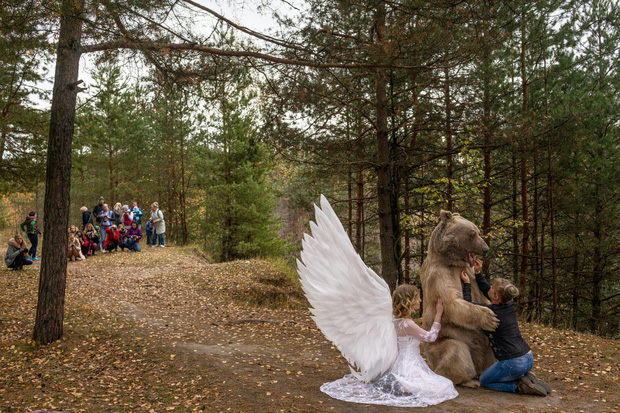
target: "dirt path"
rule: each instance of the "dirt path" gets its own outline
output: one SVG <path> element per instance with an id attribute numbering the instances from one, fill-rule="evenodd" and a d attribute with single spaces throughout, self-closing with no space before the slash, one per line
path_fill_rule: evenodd
<path id="1" fill-rule="evenodd" d="M 406 411 L 402 409 L 352 404 L 334 400 L 319 392 L 321 383 L 341 377 L 348 370 L 344 361 L 313 324 L 307 310 L 274 310 L 255 305 L 262 297 L 275 292 L 282 277 L 266 262 L 253 260 L 222 264 L 209 264 L 188 249 L 173 248 L 148 248 L 140 254 L 128 253 L 107 254 L 69 265 L 65 338 L 61 342 L 38 349 L 28 343 L 36 294 L 37 270 L 30 269 L 21 273 L 4 270 L 0 272 L 0 296 L 5 304 L 0 315 L 0 390 L 0 412 L 19 412 L 47 408 L 65 409 L 74 412 L 153 412 L 168 411 L 303 412 L 324 411 L 351 412 Z M 549 381 L 556 392 L 545 398 L 501 394 L 483 390 L 458 389 L 461 397 L 424 411 L 468 412 L 473 411 L 620 411 L 617 358 L 620 347 L 617 342 L 529 325 L 523 329 L 537 356 L 535 373 Z M 238 322 L 248 319 L 274 321 L 270 323 Z"/>

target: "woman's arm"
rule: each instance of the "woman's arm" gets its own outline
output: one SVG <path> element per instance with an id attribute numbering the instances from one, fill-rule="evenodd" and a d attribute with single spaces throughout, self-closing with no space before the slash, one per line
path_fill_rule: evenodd
<path id="1" fill-rule="evenodd" d="M 461 279 L 463 282 L 462 294 L 464 300 L 471 303 L 472 302 L 471 297 L 471 286 L 470 279 L 465 270 L 464 269 L 461 273 Z"/>
<path id="2" fill-rule="evenodd" d="M 434 342 L 437 338 L 439 332 L 441 328 L 441 324 L 437 322 L 434 322 L 430 330 L 428 332 L 411 320 L 407 319 L 403 321 L 402 330 L 407 336 L 411 336 L 422 342 Z"/>
<path id="3" fill-rule="evenodd" d="M 482 262 L 476 258 L 474 261 L 474 271 L 478 287 L 483 295 L 490 301 L 490 296 L 489 298 L 488 293 L 491 287 L 490 285 L 482 273 Z"/>

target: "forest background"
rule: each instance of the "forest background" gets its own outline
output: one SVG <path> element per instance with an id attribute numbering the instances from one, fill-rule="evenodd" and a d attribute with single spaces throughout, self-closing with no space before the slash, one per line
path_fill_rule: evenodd
<path id="1" fill-rule="evenodd" d="M 102 194 L 109 204 L 137 201 L 148 216 L 148 204 L 157 200 L 166 216 L 168 241 L 201 245 L 215 262 L 254 257 L 294 257 L 320 192 L 330 198 L 361 257 L 393 286 L 400 282 L 419 283 L 419 269 L 440 209 L 454 210 L 479 225 L 492 250 L 485 263 L 485 274 L 510 278 L 522 290 L 519 309 L 527 319 L 618 338 L 620 331 L 619 184 L 620 92 L 620 6 L 615 1 L 522 1 L 518 2 L 349 0 L 336 2 L 317 0 L 285 6 L 294 13 L 280 14 L 278 2 L 261 3 L 259 8 L 276 22 L 269 33 L 257 33 L 193 1 L 64 1 L 8 0 L 0 7 L 0 127 L 0 226 L 14 232 L 30 208 L 39 211 L 42 222 L 50 113 L 41 103 L 52 97 L 43 85 L 55 57 L 61 19 L 74 12 L 83 24 L 80 53 L 92 57 L 91 81 L 78 95 L 72 151 L 70 223 L 80 224 L 80 206 L 92 208 Z"/>

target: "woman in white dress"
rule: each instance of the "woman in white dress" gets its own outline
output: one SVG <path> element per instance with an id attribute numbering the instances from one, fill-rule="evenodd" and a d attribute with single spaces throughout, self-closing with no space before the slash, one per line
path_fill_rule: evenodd
<path id="1" fill-rule="evenodd" d="M 455 398 L 458 394 L 451 381 L 432 372 L 420 355 L 419 343 L 437 340 L 443 308 L 441 301 L 437 305 L 437 315 L 430 331 L 425 331 L 411 319 L 412 312 L 420 307 L 419 291 L 415 286 L 401 285 L 391 294 L 388 284 L 365 264 L 356 252 L 338 218 L 325 197 L 321 196 L 320 208 L 315 206 L 315 222 L 310 223 L 312 235 L 306 234 L 302 243 L 301 259 L 297 261 L 302 288 L 311 306 L 312 318 L 328 340 L 336 345 L 350 365 L 352 372 L 341 379 L 322 385 L 321 390 L 330 396 L 343 401 L 404 407 L 420 407 L 437 404 Z"/>
<path id="2" fill-rule="evenodd" d="M 320 390 L 332 397 L 343 401 L 404 407 L 421 407 L 437 404 L 457 397 L 458 393 L 450 380 L 434 373 L 428 366 L 421 356 L 419 347 L 421 342 L 431 342 L 435 341 L 441 328 L 440 322 L 443 311 L 443 305 L 440 298 L 437 303 L 435 320 L 430 331 L 426 331 L 420 327 L 411 319 L 411 315 L 414 311 L 419 310 L 421 301 L 418 288 L 411 285 L 400 285 L 392 295 L 394 323 L 397 333 L 398 355 L 393 365 L 387 373 L 373 383 L 369 383 L 361 381 L 352 375 L 348 375 L 336 381 L 324 384 Z"/>

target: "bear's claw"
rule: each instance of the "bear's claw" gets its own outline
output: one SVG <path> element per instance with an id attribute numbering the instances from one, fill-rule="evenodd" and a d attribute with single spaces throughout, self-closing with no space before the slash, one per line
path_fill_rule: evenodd
<path id="1" fill-rule="evenodd" d="M 483 330 L 490 331 L 494 331 L 499 324 L 499 320 L 492 310 L 482 307 L 484 311 L 480 320 L 480 326 Z"/>

